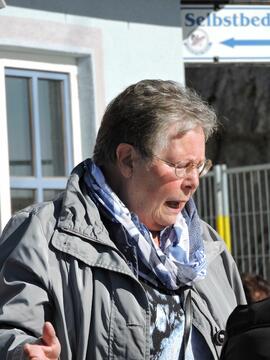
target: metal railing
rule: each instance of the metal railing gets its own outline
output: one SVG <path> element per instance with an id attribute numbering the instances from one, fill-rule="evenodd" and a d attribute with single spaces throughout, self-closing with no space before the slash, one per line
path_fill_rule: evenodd
<path id="1" fill-rule="evenodd" d="M 224 165 L 217 165 L 211 173 L 206 177 L 201 179 L 201 184 L 194 197 L 200 216 L 217 230 L 224 239 L 234 258 L 239 268 L 240 272 L 248 272 L 261 275 L 270 280 L 270 164 L 247 167 L 231 168 L 227 169 Z"/>

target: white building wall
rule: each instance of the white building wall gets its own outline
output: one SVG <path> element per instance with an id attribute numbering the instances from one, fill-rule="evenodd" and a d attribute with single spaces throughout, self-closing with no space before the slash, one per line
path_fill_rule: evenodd
<path id="1" fill-rule="evenodd" d="M 44 11 L 13 7 L 9 5 L 0 11 L 0 28 L 1 32 L 0 43 L 0 57 L 3 50 L 15 51 L 17 57 L 33 57 L 42 54 L 43 61 L 57 55 L 63 57 L 58 61 L 78 63 L 78 58 L 92 54 L 94 58 L 92 64 L 95 100 L 95 128 L 97 128 L 105 106 L 113 97 L 131 83 L 146 78 L 172 79 L 184 83 L 184 74 L 182 56 L 182 35 L 180 27 L 151 24 L 133 23 L 121 21 L 94 18 Z M 179 11 L 179 25 L 180 23 L 180 10 L 174 4 L 172 11 Z"/>
<path id="2" fill-rule="evenodd" d="M 153 13 L 154 20 L 147 23 L 140 21 L 130 21 L 132 13 L 132 8 L 128 15 L 128 20 L 108 18 L 104 19 L 87 15 L 62 12 L 31 9 L 31 0 L 27 2 L 27 7 L 11 6 L 6 0 L 7 6 L 0 10 L 0 60 L 6 64 L 11 60 L 26 61 L 55 66 L 59 69 L 62 65 L 65 72 L 65 66 L 74 66 L 78 68 L 78 88 L 74 93 L 78 93 L 78 99 L 73 99 L 75 108 L 73 121 L 79 128 L 74 127 L 74 134 L 81 134 L 81 138 L 73 140 L 77 146 L 82 146 L 75 161 L 80 161 L 79 157 L 91 156 L 98 127 L 105 107 L 109 101 L 127 86 L 142 79 L 149 78 L 170 79 L 184 83 L 184 69 L 182 57 L 182 35 L 180 25 L 180 5 L 177 0 L 171 0 L 171 14 L 174 14 L 174 22 L 171 26 L 169 19 L 159 24 L 157 18 L 171 15 L 162 12 L 161 1 L 157 7 L 158 15 Z M 3 199 L 0 198 L 0 231 L 10 214 L 10 204 L 5 208 L 3 204 Z M 9 182 L 6 174 L 0 185 L 2 193 L 8 196 L 9 190 Z M 8 163 L 8 152 L 6 148 L 0 161 L 6 167 Z M 0 90 L 4 91 L 3 72 L 0 76 Z M 179 27 L 175 23 L 175 12 L 179 12 Z M 0 116 L 0 122 L 6 121 L 5 116 Z M 147 13 L 148 19 L 152 15 Z M 169 8 L 166 2 L 166 11 Z"/>
<path id="3" fill-rule="evenodd" d="M 148 78 L 171 79 L 181 82 L 183 81 L 183 71 L 181 63 L 181 32 L 180 28 L 168 27 L 155 25 L 130 23 L 110 21 L 95 20 L 91 22 L 97 27 L 102 29 L 104 49 L 104 71 L 106 103 L 127 86 L 142 79 Z"/>

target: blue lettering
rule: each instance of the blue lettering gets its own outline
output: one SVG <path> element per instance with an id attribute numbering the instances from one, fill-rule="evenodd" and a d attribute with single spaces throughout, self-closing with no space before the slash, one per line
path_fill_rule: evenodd
<path id="1" fill-rule="evenodd" d="M 205 19 L 205 17 L 201 16 L 200 15 L 197 19 L 196 23 L 198 23 L 196 24 L 200 26 Z"/>
<path id="2" fill-rule="evenodd" d="M 240 13 L 240 26 L 248 26 L 250 23 L 250 19 L 242 13 Z"/>
<path id="3" fill-rule="evenodd" d="M 262 18 L 261 22 L 263 26 L 270 26 L 270 14 L 268 13 L 267 15 Z"/>
<path id="4" fill-rule="evenodd" d="M 231 20 L 230 16 L 225 16 L 223 22 L 225 24 L 222 24 L 226 27 L 231 26 L 232 21 Z"/>
<path id="5" fill-rule="evenodd" d="M 267 13 L 264 17 L 256 16 L 248 16 L 244 13 L 236 13 L 229 15 L 221 17 L 216 11 L 212 13 L 207 13 L 204 17 L 203 15 L 197 16 L 193 13 L 187 13 L 185 16 L 185 26 L 190 27 L 198 26 L 219 27 L 223 26 L 226 27 L 234 26 L 235 27 L 247 27 L 251 25 L 254 27 L 264 26 L 266 27 L 270 27 L 270 13 Z"/>
<path id="6" fill-rule="evenodd" d="M 211 26 L 211 13 L 207 13 L 207 15 L 206 22 L 207 20 L 206 24 L 207 26 Z"/>
<path id="7" fill-rule="evenodd" d="M 194 18 L 194 14 L 192 13 L 187 13 L 185 17 L 185 26 L 194 26 L 196 24 L 196 20 Z"/>
<path id="8" fill-rule="evenodd" d="M 251 22 L 253 26 L 260 26 L 260 21 L 261 23 L 260 19 L 261 20 L 259 17 L 255 16 L 256 17 L 251 18 Z"/>
<path id="9" fill-rule="evenodd" d="M 232 19 L 233 26 L 238 26 L 237 23 L 237 15 L 235 14 L 233 14 Z"/>
<path id="10" fill-rule="evenodd" d="M 213 16 L 213 26 L 217 26 L 217 27 L 222 25 L 222 18 L 216 15 L 216 13 L 214 13 Z"/>

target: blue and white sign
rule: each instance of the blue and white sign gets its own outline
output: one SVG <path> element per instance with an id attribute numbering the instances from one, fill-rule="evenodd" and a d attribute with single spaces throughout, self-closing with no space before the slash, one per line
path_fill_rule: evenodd
<path id="1" fill-rule="evenodd" d="M 270 6 L 241 6 L 237 5 L 233 6 L 226 6 L 217 10 L 210 6 L 194 6 L 181 6 L 181 21 L 183 30 L 184 44 L 184 62 L 211 62 L 215 61 L 226 62 L 236 61 L 257 62 L 270 61 Z"/>

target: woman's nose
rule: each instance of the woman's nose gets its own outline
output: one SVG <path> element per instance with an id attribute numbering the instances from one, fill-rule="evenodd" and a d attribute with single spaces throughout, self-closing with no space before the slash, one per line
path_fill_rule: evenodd
<path id="1" fill-rule="evenodd" d="M 197 169 L 196 167 L 192 169 L 187 173 L 183 182 L 182 185 L 191 188 L 194 192 L 196 189 L 199 185 L 199 174 Z"/>

